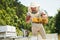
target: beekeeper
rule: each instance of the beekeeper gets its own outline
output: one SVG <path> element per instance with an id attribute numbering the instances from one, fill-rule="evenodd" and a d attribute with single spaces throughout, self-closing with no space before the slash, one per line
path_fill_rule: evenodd
<path id="1" fill-rule="evenodd" d="M 32 2 L 28 8 L 28 10 L 26 18 L 26 23 L 31 23 L 32 27 L 32 33 L 35 37 L 36 36 L 38 35 L 38 31 L 40 33 L 43 39 L 46 39 L 46 34 L 45 30 L 43 26 L 43 24 L 47 24 L 48 22 L 48 17 L 46 13 L 44 11 L 40 10 L 40 5 L 38 3 L 34 2 Z"/>

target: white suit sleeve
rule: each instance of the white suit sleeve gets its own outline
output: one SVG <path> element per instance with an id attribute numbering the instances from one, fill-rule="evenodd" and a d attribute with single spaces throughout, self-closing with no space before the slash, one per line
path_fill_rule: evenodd
<path id="1" fill-rule="evenodd" d="M 47 13 L 43 10 L 41 10 L 41 15 L 42 13 L 45 14 Z"/>

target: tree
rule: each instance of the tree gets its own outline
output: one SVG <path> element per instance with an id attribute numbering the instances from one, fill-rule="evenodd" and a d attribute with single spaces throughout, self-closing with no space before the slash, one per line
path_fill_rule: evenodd
<path id="1" fill-rule="evenodd" d="M 55 22 L 56 32 L 59 33 L 60 33 L 60 8 L 58 11 L 58 14 L 56 15 Z"/>

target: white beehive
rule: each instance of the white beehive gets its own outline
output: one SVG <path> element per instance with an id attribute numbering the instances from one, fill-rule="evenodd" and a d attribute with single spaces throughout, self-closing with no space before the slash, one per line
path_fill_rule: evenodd
<path id="1" fill-rule="evenodd" d="M 12 26 L 6 25 L 8 26 L 0 26 L 0 37 L 12 37 L 17 36 L 16 33 L 16 28 Z"/>

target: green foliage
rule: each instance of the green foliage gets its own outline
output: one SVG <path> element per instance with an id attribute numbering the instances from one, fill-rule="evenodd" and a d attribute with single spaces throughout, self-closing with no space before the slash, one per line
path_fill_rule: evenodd
<path id="1" fill-rule="evenodd" d="M 21 32 L 19 28 L 16 28 L 17 37 L 18 36 L 22 36 L 23 35 L 22 30 Z"/>
<path id="2" fill-rule="evenodd" d="M 47 25 L 44 25 L 46 32 L 47 33 L 55 33 L 55 31 L 56 27 L 54 25 L 55 21 L 55 17 L 50 16 L 48 17 L 49 21 Z"/>
<path id="3" fill-rule="evenodd" d="M 56 15 L 55 22 L 56 32 L 59 33 L 60 33 L 60 8 L 58 11 L 58 14 Z"/>
<path id="4" fill-rule="evenodd" d="M 0 0 L 0 25 L 11 25 L 16 27 L 17 28 L 16 31 L 17 29 L 17 34 L 20 35 L 20 32 L 18 32 L 22 29 L 20 28 L 22 24 L 23 26 L 24 26 L 24 30 L 25 29 L 27 28 L 25 28 L 26 26 L 23 25 L 27 25 L 26 24 L 25 21 L 26 14 L 27 10 L 27 7 L 26 7 L 19 2 L 17 1 L 19 0 Z"/>

